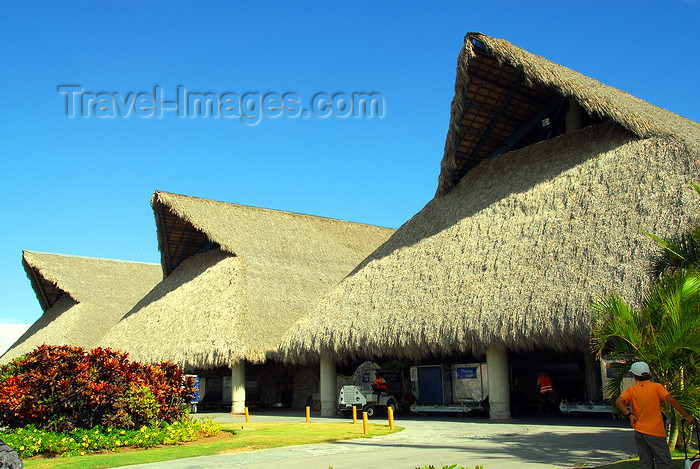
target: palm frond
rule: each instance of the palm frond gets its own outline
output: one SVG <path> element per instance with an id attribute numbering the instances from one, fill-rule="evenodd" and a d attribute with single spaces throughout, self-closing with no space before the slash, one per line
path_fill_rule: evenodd
<path id="1" fill-rule="evenodd" d="M 695 183 L 691 183 L 691 187 L 699 194 L 700 194 L 700 185 Z"/>
<path id="2" fill-rule="evenodd" d="M 679 248 L 676 243 L 675 243 L 670 239 L 660 237 L 653 234 L 640 229 L 640 231 L 653 239 L 660 246 L 666 250 L 669 251 L 679 257 L 683 257 Z"/>
<path id="3" fill-rule="evenodd" d="M 617 293 L 612 293 L 607 296 L 598 298 L 591 303 L 591 309 L 598 314 L 593 326 L 592 347 L 597 356 L 601 356 L 607 349 L 611 348 L 610 352 L 621 354 L 635 353 L 634 344 L 639 341 L 639 329 L 640 319 L 638 313 L 627 305 Z"/>
<path id="4" fill-rule="evenodd" d="M 679 271 L 685 272 L 700 264 L 700 225 L 695 224 L 688 229 L 683 233 L 669 238 L 663 238 L 642 230 L 642 232 L 653 239 L 662 249 L 652 261 L 650 267 L 649 272 L 653 278 L 658 278 L 662 275 Z M 691 187 L 700 195 L 700 184 L 692 183 Z"/>
<path id="5" fill-rule="evenodd" d="M 695 227 L 687 232 L 665 239 L 653 237 L 662 248 L 662 249 L 652 260 L 650 267 L 650 273 L 655 279 L 665 274 L 671 274 L 677 272 L 685 272 L 689 270 L 700 263 L 700 227 Z"/>

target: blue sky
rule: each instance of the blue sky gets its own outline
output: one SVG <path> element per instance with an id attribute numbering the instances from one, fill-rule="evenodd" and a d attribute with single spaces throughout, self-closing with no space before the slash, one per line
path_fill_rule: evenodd
<path id="1" fill-rule="evenodd" d="M 21 266 L 21 250 L 29 250 L 159 263 L 150 195 L 158 190 L 393 227 L 398 227 L 429 201 L 435 191 L 454 91 L 456 61 L 465 33 L 475 31 L 506 39 L 523 48 L 696 121 L 700 121 L 700 5 L 699 1 L 633 2 L 347 2 L 27 2 L 9 0 L 0 6 L 0 136 L 2 140 L 0 187 L 3 202 L 0 277 L 5 292 L 0 310 L 0 324 L 32 324 L 42 312 Z M 151 93 L 159 85 L 167 99 L 173 99 L 180 84 L 190 91 L 222 93 L 296 93 L 305 104 L 317 93 L 377 92 L 384 98 L 384 115 L 380 118 L 263 117 L 256 126 L 227 118 L 179 118 L 173 113 L 160 117 L 66 117 L 66 97 L 58 92 L 58 85 L 79 85 L 83 90 L 127 97 L 129 93 Z"/>

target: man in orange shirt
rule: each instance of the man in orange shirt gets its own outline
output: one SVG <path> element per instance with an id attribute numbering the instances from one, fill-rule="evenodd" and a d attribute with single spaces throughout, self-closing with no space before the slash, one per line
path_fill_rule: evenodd
<path id="1" fill-rule="evenodd" d="M 667 441 L 661 408 L 661 402 L 665 401 L 676 409 L 691 424 L 696 422 L 695 418 L 688 414 L 676 399 L 660 384 L 651 382 L 650 378 L 651 374 L 649 367 L 645 362 L 634 362 L 630 370 L 634 377 L 636 384 L 627 388 L 617 400 L 616 404 L 623 413 L 630 418 L 631 424 L 635 431 L 635 440 L 639 451 L 640 465 L 641 469 L 653 469 L 655 460 L 658 469 L 674 469 Z M 627 403 L 631 404 L 631 412 L 626 407 Z"/>

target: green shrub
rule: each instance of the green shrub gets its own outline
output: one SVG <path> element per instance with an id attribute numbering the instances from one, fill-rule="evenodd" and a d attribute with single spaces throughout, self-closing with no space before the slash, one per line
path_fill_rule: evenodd
<path id="1" fill-rule="evenodd" d="M 91 429 L 84 429 L 78 428 L 68 432 L 53 432 L 44 430 L 31 425 L 1 434 L 2 440 L 15 449 L 23 459 L 39 455 L 50 457 L 63 457 L 83 455 L 100 451 L 114 451 L 124 447 L 147 448 L 166 444 L 173 444 L 195 440 L 201 437 L 214 436 L 220 432 L 220 425 L 210 419 L 193 420 L 186 418 L 169 424 L 163 423 L 132 430 L 109 428 L 97 426 Z"/>
<path id="2" fill-rule="evenodd" d="M 131 383 L 129 388 L 119 403 L 120 411 L 124 413 L 123 418 L 127 421 L 123 424 L 118 425 L 119 428 L 141 427 L 157 419 L 159 407 L 156 397 L 148 386 Z M 128 413 L 122 409 L 129 409 Z"/>
<path id="3" fill-rule="evenodd" d="M 175 422 L 185 414 L 192 396 L 192 381 L 184 379 L 182 372 L 177 366 L 167 361 L 153 366 L 128 361 L 126 353 L 108 349 L 96 348 L 87 353 L 80 347 L 42 345 L 33 351 L 0 368 L 0 425 L 12 428 L 19 428 L 31 425 L 48 430 L 67 432 L 78 428 L 90 429 L 96 426 L 122 428 L 140 427 L 153 421 Z"/>

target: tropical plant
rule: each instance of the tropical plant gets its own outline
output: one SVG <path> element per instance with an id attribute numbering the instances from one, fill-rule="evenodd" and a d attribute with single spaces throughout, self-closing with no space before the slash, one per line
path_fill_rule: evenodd
<path id="1" fill-rule="evenodd" d="M 8 365 L 0 366 L 0 425 L 12 428 L 34 425 L 47 430 L 68 431 L 78 428 L 90 429 L 96 426 L 123 428 L 134 428 L 158 421 L 172 423 L 181 418 L 186 411 L 192 395 L 192 382 L 185 380 L 181 370 L 174 364 L 166 362 L 153 366 L 130 361 L 126 353 L 107 349 L 97 348 L 87 352 L 78 347 L 42 345 L 33 351 L 14 360 Z"/>
<path id="2" fill-rule="evenodd" d="M 622 361 L 612 366 L 616 376 L 610 381 L 606 390 L 614 400 L 620 396 L 622 380 L 626 376 L 632 361 L 640 360 L 647 362 L 655 377 L 691 414 L 697 415 L 700 408 L 700 277 L 695 270 L 685 275 L 672 275 L 655 282 L 646 292 L 641 307 L 636 308 L 626 304 L 620 296 L 613 293 L 594 302 L 592 306 L 597 313 L 597 319 L 593 328 L 593 349 L 598 356 L 605 354 Z M 677 416 L 672 407 L 667 406 L 666 412 L 669 422 L 669 444 L 673 449 L 678 436 Z"/>
<path id="3" fill-rule="evenodd" d="M 653 238 L 662 249 L 652 261 L 649 272 L 654 279 L 660 278 L 664 275 L 681 273 L 679 274 L 683 274 L 700 265 L 700 225 L 694 225 L 685 232 L 668 238 L 664 238 L 645 232 L 644 233 Z M 693 189 L 700 194 L 700 185 L 692 184 Z"/>
<path id="4" fill-rule="evenodd" d="M 48 431 L 32 425 L 1 433 L 3 440 L 18 452 L 22 459 L 41 455 L 45 457 L 59 457 L 78 456 L 103 451 L 115 451 L 123 447 L 148 448 L 161 445 L 171 445 L 195 440 L 201 437 L 214 436 L 220 432 L 221 425 L 208 418 L 194 420 L 188 417 L 171 423 L 160 423 L 131 430 L 99 427 L 88 429 L 77 428 L 67 432 Z"/>
<path id="5" fill-rule="evenodd" d="M 652 260 L 650 269 L 651 283 L 639 308 L 630 307 L 616 292 L 592 302 L 592 308 L 597 314 L 592 333 L 592 348 L 599 357 L 604 353 L 618 361 L 612 364 L 613 377 L 606 390 L 614 400 L 620 395 L 622 381 L 627 374 L 632 361 L 641 360 L 647 362 L 654 376 L 690 412 L 697 415 L 700 408 L 700 274 L 700 225 L 695 225 L 682 234 L 666 238 L 646 233 L 658 243 L 660 250 Z M 678 434 L 678 414 L 672 407 L 666 406 L 669 446 L 674 449 Z M 700 185 L 694 184 L 693 189 L 700 194 Z"/>

